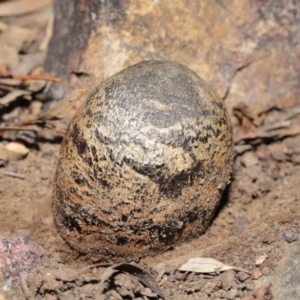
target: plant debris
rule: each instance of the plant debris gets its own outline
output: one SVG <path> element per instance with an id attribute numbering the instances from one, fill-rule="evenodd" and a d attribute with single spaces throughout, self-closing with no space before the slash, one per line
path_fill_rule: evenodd
<path id="1" fill-rule="evenodd" d="M 228 270 L 234 270 L 241 271 L 250 274 L 252 273 L 250 272 L 245 269 L 238 267 L 227 265 L 214 259 L 210 258 L 190 258 L 190 259 L 178 269 L 181 271 L 187 271 L 201 273 L 217 273 L 222 272 Z"/>

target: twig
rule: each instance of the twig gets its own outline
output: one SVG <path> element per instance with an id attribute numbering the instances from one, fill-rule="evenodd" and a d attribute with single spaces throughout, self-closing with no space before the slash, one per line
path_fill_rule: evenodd
<path id="1" fill-rule="evenodd" d="M 33 131 L 37 132 L 38 130 L 33 128 L 29 128 L 17 127 L 0 127 L 0 131 L 14 131 L 12 130 L 21 131 Z"/>
<path id="2" fill-rule="evenodd" d="M 20 278 L 20 284 L 24 294 L 27 300 L 31 300 L 34 299 L 30 296 L 30 292 L 26 281 L 25 275 L 22 271 L 19 276 Z"/>
<path id="3" fill-rule="evenodd" d="M 0 171 L 0 175 L 1 174 L 8 176 L 15 177 L 13 178 L 25 179 L 25 176 L 17 173 L 5 171 Z"/>
<path id="4" fill-rule="evenodd" d="M 62 80 L 62 79 L 45 75 L 29 75 L 11 74 L 0 74 L 0 78 L 5 79 L 9 79 L 26 80 L 39 80 L 57 82 L 61 82 Z"/>

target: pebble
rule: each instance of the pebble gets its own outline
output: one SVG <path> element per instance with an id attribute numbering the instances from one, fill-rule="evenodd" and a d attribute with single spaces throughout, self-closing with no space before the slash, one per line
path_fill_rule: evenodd
<path id="1" fill-rule="evenodd" d="M 292 231 L 285 231 L 284 233 L 284 237 L 286 242 L 291 243 L 297 240 L 298 238 L 298 234 Z"/>
<path id="2" fill-rule="evenodd" d="M 232 231 L 233 235 L 238 236 L 242 233 L 244 229 L 249 222 L 250 221 L 246 218 L 242 216 L 238 216 L 235 220 L 235 221 L 232 226 Z"/>
<path id="3" fill-rule="evenodd" d="M 226 298 L 227 294 L 227 292 L 221 289 L 222 290 L 218 290 L 214 292 L 214 294 L 215 298 L 219 298 L 223 299 Z"/>
<path id="4" fill-rule="evenodd" d="M 157 294 L 152 292 L 149 288 L 145 288 L 145 289 L 146 290 L 142 291 L 141 292 L 142 295 L 147 297 L 150 298 L 157 298 Z"/>
<path id="5" fill-rule="evenodd" d="M 208 295 L 212 294 L 212 293 L 214 290 L 216 286 L 216 283 L 212 282 L 207 282 L 204 287 L 204 292 Z"/>
<path id="6" fill-rule="evenodd" d="M 235 281 L 235 271 L 231 270 L 229 270 L 224 272 L 217 278 L 222 282 L 225 290 L 229 290 L 231 287 L 236 288 L 237 288 L 237 285 Z"/>
<path id="7" fill-rule="evenodd" d="M 233 299 L 236 299 L 236 297 L 238 294 L 238 290 L 236 289 L 232 289 L 228 292 L 227 293 L 227 299 L 231 299 L 229 300 Z"/>
<path id="8" fill-rule="evenodd" d="M 296 225 L 296 229 L 299 234 L 300 232 L 300 222 Z"/>
<path id="9" fill-rule="evenodd" d="M 261 270 L 260 269 L 256 269 L 252 274 L 252 279 L 255 280 L 259 279 L 263 274 Z"/>
<path id="10" fill-rule="evenodd" d="M 242 272 L 238 272 L 238 279 L 242 282 L 243 282 L 250 277 L 250 275 L 246 273 Z"/>
<path id="11" fill-rule="evenodd" d="M 265 276 L 267 276 L 271 274 L 271 269 L 268 267 L 264 267 L 262 270 L 262 274 Z"/>

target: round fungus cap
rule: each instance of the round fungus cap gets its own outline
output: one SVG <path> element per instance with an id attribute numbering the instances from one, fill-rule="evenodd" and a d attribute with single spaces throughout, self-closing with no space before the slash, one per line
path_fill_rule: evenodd
<path id="1" fill-rule="evenodd" d="M 183 241 L 197 237 L 205 231 L 210 223 L 226 186 L 229 182 L 232 167 L 233 151 L 232 131 L 228 114 L 223 101 L 203 80 L 188 68 L 178 63 L 165 61 L 145 61 L 127 68 L 104 81 L 88 98 L 78 110 L 70 124 L 62 145 L 55 179 L 54 200 L 54 209 L 56 222 L 63 237 L 73 248 L 82 253 L 97 253 L 107 260 L 121 259 L 137 260 L 141 257 L 164 251 Z"/>

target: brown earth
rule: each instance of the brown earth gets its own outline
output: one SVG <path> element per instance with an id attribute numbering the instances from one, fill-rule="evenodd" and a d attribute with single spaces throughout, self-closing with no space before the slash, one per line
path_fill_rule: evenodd
<path id="1" fill-rule="evenodd" d="M 238 299 L 247 294 L 251 294 L 255 283 L 249 278 L 238 280 L 246 275 L 229 271 L 219 275 L 185 274 L 175 270 L 178 266 L 193 257 L 211 257 L 226 263 L 244 268 L 252 272 L 259 270 L 266 276 L 273 273 L 278 263 L 288 252 L 285 235 L 292 231 L 297 237 L 300 227 L 299 180 L 300 172 L 296 145 L 300 143 L 300 137 L 294 137 L 267 146 L 263 145 L 236 158 L 234 172 L 234 179 L 216 217 L 208 231 L 197 239 L 161 255 L 144 259 L 139 263 L 147 270 L 151 269 L 156 276 L 164 270 L 159 282 L 165 295 L 171 299 L 215 299 L 222 298 L 236 292 L 239 297 L 228 299 Z M 67 246 L 54 227 L 51 195 L 53 177 L 60 144 L 41 142 L 38 150 L 32 150 L 25 160 L 9 163 L 5 170 L 25 175 L 24 180 L 4 176 L 0 177 L 0 191 L 1 195 L 0 224 L 1 231 L 17 232 L 21 230 L 31 237 L 45 257 L 29 278 L 29 289 L 32 296 L 42 295 L 42 299 L 68 299 L 55 296 L 63 294 L 71 297 L 85 299 L 96 297 L 101 287 L 99 283 L 103 269 L 94 269 L 81 274 L 75 272 L 89 263 L 85 261 L 93 261 L 92 257 L 79 256 Z M 124 299 L 135 299 L 147 292 L 133 278 L 120 274 L 114 278 L 110 293 L 116 289 Z M 265 254 L 266 260 L 260 265 L 255 264 L 256 258 Z M 228 278 L 223 279 L 228 272 Z M 75 273 L 76 280 L 72 279 Z M 69 280 L 63 279 L 65 275 Z"/>

